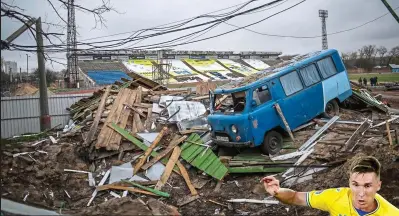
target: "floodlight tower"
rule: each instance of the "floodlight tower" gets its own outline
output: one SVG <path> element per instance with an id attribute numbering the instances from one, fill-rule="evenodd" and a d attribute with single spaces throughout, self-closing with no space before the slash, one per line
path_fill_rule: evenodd
<path id="1" fill-rule="evenodd" d="M 328 49 L 327 35 L 326 24 L 326 19 L 328 16 L 328 11 L 326 10 L 319 10 L 319 17 L 321 18 L 322 26 L 322 48 L 323 50 Z"/>

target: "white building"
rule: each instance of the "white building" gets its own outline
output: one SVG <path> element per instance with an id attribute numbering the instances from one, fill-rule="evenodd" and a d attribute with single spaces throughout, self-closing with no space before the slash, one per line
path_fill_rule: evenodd
<path id="1" fill-rule="evenodd" d="M 5 61 L 4 64 L 5 73 L 9 74 L 10 76 L 11 81 L 12 79 L 13 74 L 15 76 L 14 74 L 18 74 L 18 71 L 17 62 L 11 61 Z"/>

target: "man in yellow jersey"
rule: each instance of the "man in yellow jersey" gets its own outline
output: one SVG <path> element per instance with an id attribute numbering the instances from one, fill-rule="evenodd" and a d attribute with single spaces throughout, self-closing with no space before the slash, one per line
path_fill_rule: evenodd
<path id="1" fill-rule="evenodd" d="M 273 177 L 266 177 L 262 179 L 262 181 L 267 192 L 285 204 L 307 206 L 329 212 L 330 215 L 339 216 L 399 216 L 399 209 L 394 206 L 376 192 L 380 190 L 381 186 L 380 174 L 381 166 L 379 162 L 376 158 L 369 156 L 354 158 L 349 170 L 349 188 L 345 187 L 339 188 L 333 188 L 319 191 L 303 192 L 297 192 L 293 190 L 285 188 L 281 188 L 278 180 Z"/>

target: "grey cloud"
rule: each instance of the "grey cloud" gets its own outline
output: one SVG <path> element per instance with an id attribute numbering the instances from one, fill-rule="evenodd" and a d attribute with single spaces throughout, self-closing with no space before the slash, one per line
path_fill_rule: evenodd
<path id="1" fill-rule="evenodd" d="M 147 28 L 191 17 L 233 5 L 246 2 L 246 0 L 171 0 L 167 1 L 161 0 L 111 0 L 113 7 L 121 13 L 112 12 L 105 14 L 107 28 L 93 29 L 95 22 L 92 15 L 78 12 L 76 18 L 79 33 L 78 40 Z M 327 31 L 330 33 L 350 28 L 364 23 L 388 12 L 381 1 L 349 0 L 307 0 L 306 2 L 288 11 L 248 28 L 260 32 L 274 34 L 304 36 L 315 36 L 321 34 L 321 25 L 317 10 L 324 9 L 330 11 L 327 20 Z M 239 30 L 233 33 L 209 40 L 177 47 L 174 49 L 213 50 L 224 50 L 243 51 L 247 50 L 270 51 L 281 51 L 286 54 L 303 53 L 321 49 L 321 38 L 306 39 L 281 38 L 264 36 L 243 30 Z M 399 25 L 390 14 L 383 18 L 358 29 L 340 34 L 328 36 L 329 47 L 345 52 L 358 49 L 362 46 L 368 44 L 383 45 L 389 48 L 398 45 L 399 37 Z M 56 22 L 60 21 L 49 5 L 46 0 L 14 0 L 15 4 L 25 9 L 32 16 L 43 16 L 47 13 L 47 20 Z M 232 19 L 229 23 L 241 26 L 257 21 L 300 1 L 301 0 L 288 0 L 287 2 L 275 8 L 262 12 Z M 6 19 L 2 19 L 1 34 L 2 40 L 20 26 L 19 24 Z M 1 52 L 6 59 L 18 61 L 22 68 L 26 67 L 25 52 Z M 185 32 L 142 41 L 140 45 L 155 43 L 183 35 Z M 210 36 L 233 29 L 233 27 L 222 24 L 201 37 Z M 33 40 L 25 33 L 16 42 L 23 44 L 34 44 Z M 92 7 L 101 1 L 79 1 L 83 6 Z M 399 2 L 394 0 L 387 0 L 393 8 L 399 7 Z M 98 39 L 105 40 L 126 37 L 130 34 Z M 36 55 L 30 59 L 29 65 L 36 65 Z M 252 4 L 255 6 L 271 0 L 260 0 Z M 57 58 L 65 58 L 65 54 L 56 54 Z M 61 70 L 64 66 L 56 65 L 56 69 Z M 65 10 L 57 10 L 65 14 Z"/>

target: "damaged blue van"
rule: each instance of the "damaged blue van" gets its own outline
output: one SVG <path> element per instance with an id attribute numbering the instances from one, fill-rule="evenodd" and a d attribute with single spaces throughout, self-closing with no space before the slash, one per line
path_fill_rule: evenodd
<path id="1" fill-rule="evenodd" d="M 210 93 L 211 106 L 208 122 L 211 127 L 211 133 L 213 142 L 220 146 L 239 147 L 252 147 L 259 146 L 264 153 L 274 155 L 280 151 L 286 129 L 283 122 L 275 108 L 275 104 L 279 104 L 283 114 L 290 128 L 294 129 L 303 124 L 322 114 L 331 117 L 339 113 L 339 105 L 352 94 L 347 72 L 340 56 L 337 50 L 331 49 L 299 56 L 258 73 L 246 77 L 242 80 L 226 84 Z M 228 106 L 221 106 L 219 101 L 227 96 L 231 99 Z"/>

